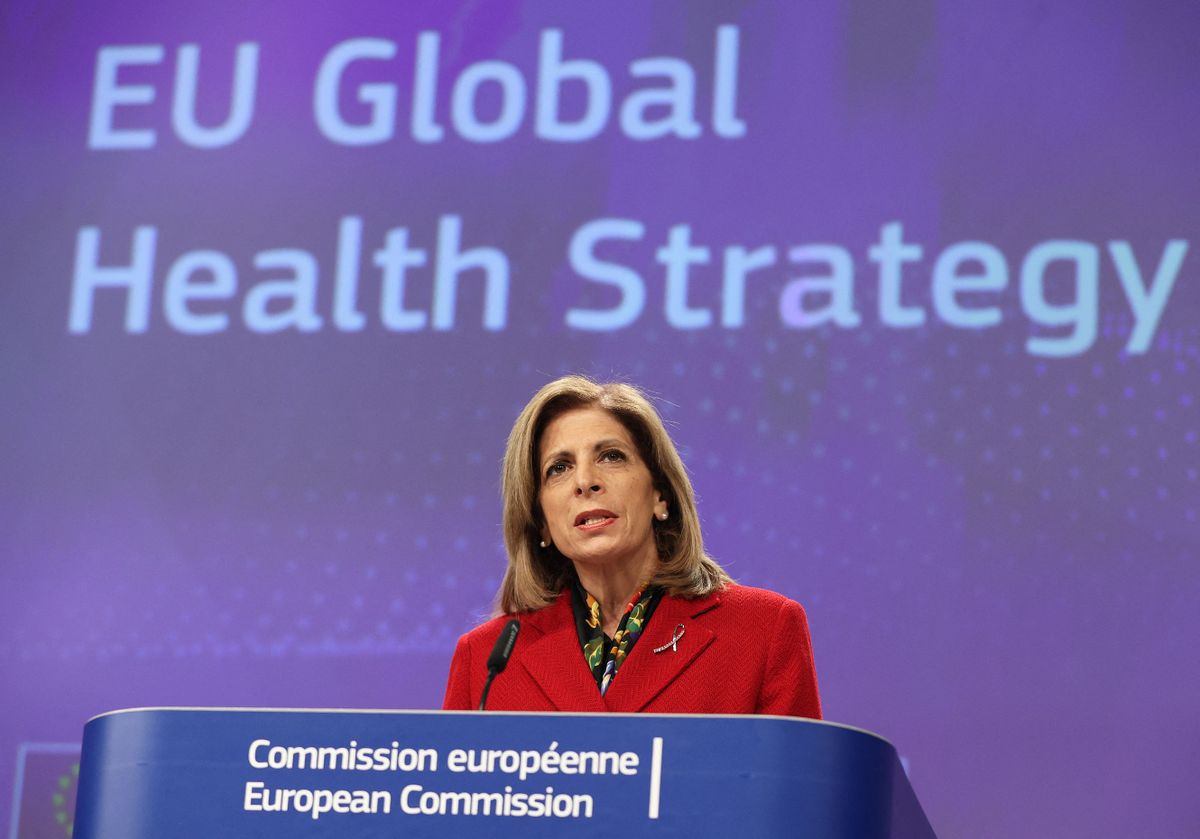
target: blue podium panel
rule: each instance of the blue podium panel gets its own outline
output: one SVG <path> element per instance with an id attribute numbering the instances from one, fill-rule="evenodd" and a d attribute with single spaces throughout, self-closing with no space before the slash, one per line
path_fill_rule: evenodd
<path id="1" fill-rule="evenodd" d="M 781 717 L 203 709 L 146 709 L 115 712 L 92 719 L 85 727 L 74 835 L 78 839 L 210 839 L 227 836 L 266 839 L 481 836 L 507 837 L 644 835 L 689 837 L 933 837 L 890 743 L 868 732 L 817 721 Z"/>

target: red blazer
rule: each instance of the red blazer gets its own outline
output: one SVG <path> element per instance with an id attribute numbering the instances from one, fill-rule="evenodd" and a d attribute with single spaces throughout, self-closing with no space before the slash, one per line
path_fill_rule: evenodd
<path id="1" fill-rule="evenodd" d="M 730 584 L 715 594 L 692 600 L 665 595 L 603 698 L 581 652 L 568 589 L 552 604 L 538 611 L 520 614 L 521 630 L 507 668 L 496 678 L 489 693 L 488 710 L 679 713 L 768 714 L 821 718 L 821 712 L 806 615 L 799 604 L 771 591 Z M 486 675 L 486 661 L 504 624 L 511 616 L 501 616 L 479 626 L 459 639 L 451 666 L 443 707 L 448 710 L 477 709 Z M 657 653 L 654 649 L 669 645 L 673 635 L 679 636 L 674 646 Z"/>

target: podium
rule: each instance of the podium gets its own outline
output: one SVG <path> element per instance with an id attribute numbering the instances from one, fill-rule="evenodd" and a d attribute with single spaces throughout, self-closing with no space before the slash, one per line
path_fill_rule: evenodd
<path id="1" fill-rule="evenodd" d="M 676 837 L 810 837 L 814 839 L 923 839 L 934 836 L 890 743 L 872 733 L 836 724 L 786 717 L 657 715 L 160 708 L 117 711 L 94 718 L 85 726 L 74 832 L 75 839 L 269 839 L 407 837 L 671 836 Z"/>

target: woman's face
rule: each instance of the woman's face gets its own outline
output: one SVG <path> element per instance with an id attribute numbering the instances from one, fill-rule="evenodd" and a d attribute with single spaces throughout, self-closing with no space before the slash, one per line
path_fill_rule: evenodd
<path id="1" fill-rule="evenodd" d="M 648 567 L 657 557 L 653 528 L 654 517 L 667 513 L 667 506 L 653 485 L 650 471 L 639 455 L 630 433 L 612 414 L 600 408 L 576 408 L 560 415 L 547 425 L 540 442 L 538 456 L 540 475 L 539 500 L 545 521 L 543 537 L 554 544 L 562 554 L 576 564 L 638 564 Z"/>

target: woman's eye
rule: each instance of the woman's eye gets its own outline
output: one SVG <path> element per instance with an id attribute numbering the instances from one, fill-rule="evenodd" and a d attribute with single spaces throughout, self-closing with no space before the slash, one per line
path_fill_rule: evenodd
<path id="1" fill-rule="evenodd" d="M 547 477 L 554 477 L 563 474 L 566 470 L 566 464 L 560 461 L 551 464 L 547 469 L 546 472 Z"/>
<path id="2" fill-rule="evenodd" d="M 626 459 L 624 453 L 618 450 L 610 450 L 603 453 L 602 460 L 613 462 L 622 461 Z"/>

